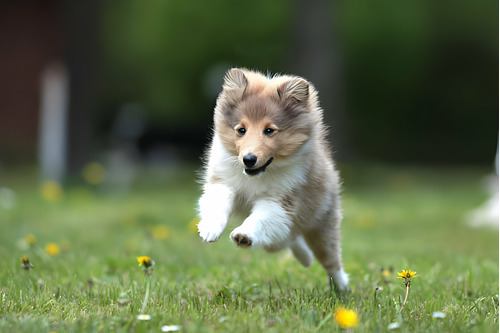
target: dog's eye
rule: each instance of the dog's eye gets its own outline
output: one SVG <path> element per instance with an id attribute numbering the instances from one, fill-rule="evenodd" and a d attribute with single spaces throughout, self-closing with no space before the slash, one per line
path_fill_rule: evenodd
<path id="1" fill-rule="evenodd" d="M 246 129 L 244 128 L 240 128 L 237 130 L 238 134 L 243 135 L 246 133 Z"/>
<path id="2" fill-rule="evenodd" d="M 269 135 L 273 133 L 274 133 L 275 130 L 271 128 L 267 128 L 264 130 L 264 134 L 266 135 Z"/>

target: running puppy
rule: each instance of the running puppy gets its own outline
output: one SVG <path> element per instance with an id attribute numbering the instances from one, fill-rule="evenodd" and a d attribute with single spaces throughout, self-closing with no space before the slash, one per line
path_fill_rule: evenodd
<path id="1" fill-rule="evenodd" d="M 225 74 L 223 89 L 218 98 L 214 113 L 214 132 L 213 139 L 205 157 L 205 169 L 203 193 L 199 200 L 199 215 L 201 219 L 198 225 L 199 234 L 205 242 L 214 242 L 218 240 L 226 227 L 229 216 L 234 212 L 242 212 L 248 216 L 241 225 L 232 231 L 230 237 L 237 246 L 244 248 L 259 247 L 270 253 L 290 247 L 294 255 L 305 267 L 309 267 L 315 256 L 340 291 L 348 290 L 348 277 L 342 268 L 339 226 L 342 218 L 339 193 L 340 189 L 338 173 L 335 169 L 326 140 L 326 132 L 317 98 L 317 93 L 312 84 L 302 78 L 294 76 L 281 76 L 267 77 L 259 73 L 242 69 L 233 68 Z"/>

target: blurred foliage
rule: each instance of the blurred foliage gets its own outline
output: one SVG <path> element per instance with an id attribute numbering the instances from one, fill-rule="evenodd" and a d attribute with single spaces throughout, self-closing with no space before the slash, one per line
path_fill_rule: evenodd
<path id="1" fill-rule="evenodd" d="M 474 2 L 459 0 L 452 2 L 368 2 L 339 1 L 332 9 L 332 26 L 336 32 L 335 46 L 339 49 L 342 90 L 350 137 L 338 139 L 352 142 L 355 155 L 373 159 L 405 161 L 460 161 L 488 163 L 493 159 L 498 133 L 498 2 L 486 1 Z M 125 102 L 140 103 L 147 111 L 149 122 L 176 137 L 199 145 L 206 138 L 216 97 L 221 85 L 224 71 L 235 65 L 273 72 L 293 72 L 294 50 L 294 32 L 302 24 L 316 24 L 302 21 L 296 2 L 259 0 L 250 2 L 218 0 L 214 1 L 156 1 L 152 2 L 124 1 L 119 6 L 110 1 L 103 2 L 101 11 L 104 85 L 101 118 L 97 121 L 107 122 Z M 309 73 L 295 73 L 307 77 Z"/>
<path id="2" fill-rule="evenodd" d="M 492 1 L 473 2 L 461 0 L 452 3 L 424 1 L 414 2 L 342 2 L 340 21 L 340 36 L 344 61 L 345 90 L 356 147 L 369 157 L 380 157 L 405 160 L 439 160 L 492 162 L 498 135 L 498 2 Z"/>
<path id="3" fill-rule="evenodd" d="M 220 90 L 223 73 L 232 66 L 242 66 L 264 69 L 279 69 L 280 60 L 285 58 L 285 44 L 291 17 L 285 1 L 266 1 L 238 2 L 221 0 L 208 2 L 202 1 L 183 2 L 173 1 L 158 1 L 147 3 L 132 1 L 123 2 L 118 6 L 111 2 L 105 2 L 103 11 L 104 55 L 107 85 L 106 98 L 111 102 L 141 102 L 155 120 L 171 130 L 208 128 L 216 95 Z M 217 82 L 212 82 L 211 70 L 215 72 Z M 201 117 L 194 123 L 193 116 Z"/>

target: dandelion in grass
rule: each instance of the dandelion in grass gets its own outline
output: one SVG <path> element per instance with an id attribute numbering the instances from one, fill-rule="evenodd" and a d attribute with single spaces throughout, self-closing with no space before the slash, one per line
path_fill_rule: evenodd
<path id="1" fill-rule="evenodd" d="M 34 247 L 35 244 L 37 240 L 35 236 L 33 234 L 29 234 L 20 239 L 16 242 L 17 247 L 22 250 L 27 250 Z"/>
<path id="2" fill-rule="evenodd" d="M 338 308 L 334 314 L 334 318 L 341 328 L 347 329 L 348 328 L 352 328 L 357 326 L 359 321 L 358 318 L 357 314 L 355 311 L 346 309 L 344 308 Z"/>
<path id="3" fill-rule="evenodd" d="M 147 304 L 149 297 L 150 288 L 151 282 L 151 274 L 154 266 L 154 262 L 150 257 L 146 256 L 140 256 L 136 258 L 139 263 L 139 267 L 144 267 L 144 272 L 147 276 L 145 284 L 145 296 L 141 309 L 141 314 L 143 314 Z"/>
<path id="4" fill-rule="evenodd" d="M 28 271 L 32 268 L 34 268 L 33 264 L 31 263 L 30 262 L 28 257 L 22 257 L 21 260 L 22 261 L 21 266 L 23 269 Z"/>
<path id="5" fill-rule="evenodd" d="M 59 254 L 60 251 L 58 245 L 54 243 L 50 243 L 45 247 L 45 251 L 50 255 L 53 256 Z"/>
<path id="6" fill-rule="evenodd" d="M 151 261 L 150 257 L 146 256 L 138 256 L 137 259 L 139 263 L 139 267 L 141 267 L 143 264 L 146 268 L 147 267 L 150 265 Z"/>
<path id="7" fill-rule="evenodd" d="M 139 267 L 143 266 L 144 267 L 144 271 L 146 275 L 151 275 L 154 265 L 154 262 L 150 257 L 146 256 L 140 256 L 136 258 L 139 263 Z"/>
<path id="8" fill-rule="evenodd" d="M 164 240 L 170 237 L 171 233 L 171 229 L 164 225 L 158 225 L 153 228 L 152 231 L 153 238 L 157 239 L 158 240 Z"/>
<path id="9" fill-rule="evenodd" d="M 54 181 L 46 181 L 41 185 L 40 189 L 40 193 L 43 199 L 49 202 L 53 203 L 58 202 L 62 200 L 64 194 L 62 186 L 58 183 Z"/>
<path id="10" fill-rule="evenodd" d="M 388 268 L 381 267 L 380 269 L 381 277 L 381 282 L 384 282 L 382 283 L 387 284 L 391 282 L 393 277 L 393 268 L 392 266 Z"/>
<path id="11" fill-rule="evenodd" d="M 417 277 L 416 272 L 415 272 L 411 270 L 403 270 L 397 274 L 399 279 L 403 279 L 403 282 L 406 287 L 406 289 L 405 298 L 401 307 L 401 311 L 403 309 L 407 301 L 410 288 L 411 284 L 412 278 Z"/>
<path id="12" fill-rule="evenodd" d="M 91 162 L 91 163 L 86 164 L 82 172 L 82 175 L 85 180 L 86 181 L 90 184 L 94 185 L 98 185 L 102 183 L 105 177 L 105 169 L 102 164 L 95 162 Z"/>
<path id="13" fill-rule="evenodd" d="M 399 273 L 398 274 L 398 278 L 403 279 L 404 279 L 404 284 L 410 284 L 411 282 L 411 278 L 416 277 L 416 272 L 415 272 L 411 270 L 403 270 Z"/>
<path id="14" fill-rule="evenodd" d="M 35 244 L 37 240 L 35 236 L 32 234 L 28 234 L 24 237 L 24 241 L 30 246 L 34 245 Z"/>

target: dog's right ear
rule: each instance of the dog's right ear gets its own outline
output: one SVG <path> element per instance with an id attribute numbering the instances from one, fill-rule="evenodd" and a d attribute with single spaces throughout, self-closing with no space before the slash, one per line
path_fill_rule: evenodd
<path id="1" fill-rule="evenodd" d="M 301 104 L 307 104 L 309 97 L 309 83 L 305 80 L 299 77 L 296 77 L 288 82 L 278 89 L 278 96 L 286 100 Z"/>
<path id="2" fill-rule="evenodd" d="M 248 84 L 248 82 L 244 72 L 237 68 L 231 68 L 226 74 L 224 78 L 223 90 L 237 94 L 241 97 L 245 91 L 246 88 Z"/>

